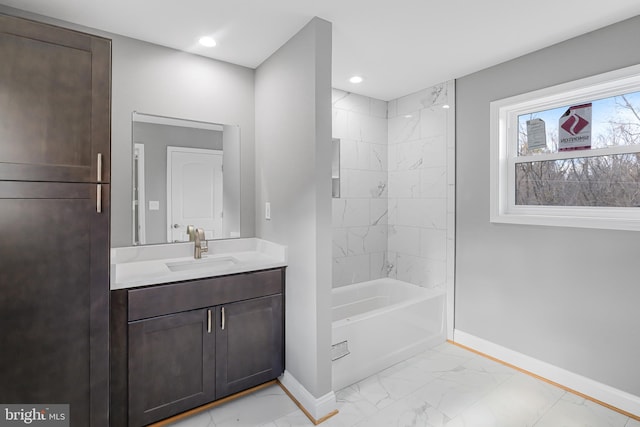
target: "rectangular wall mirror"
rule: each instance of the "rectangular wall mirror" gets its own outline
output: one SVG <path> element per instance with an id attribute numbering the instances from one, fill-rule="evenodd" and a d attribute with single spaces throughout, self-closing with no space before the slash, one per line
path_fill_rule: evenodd
<path id="1" fill-rule="evenodd" d="M 133 112 L 132 117 L 132 148 L 133 172 L 132 183 L 133 245 L 142 245 L 188 241 L 187 225 L 203 229 L 207 240 L 240 237 L 240 131 L 239 126 L 212 123 Z"/>

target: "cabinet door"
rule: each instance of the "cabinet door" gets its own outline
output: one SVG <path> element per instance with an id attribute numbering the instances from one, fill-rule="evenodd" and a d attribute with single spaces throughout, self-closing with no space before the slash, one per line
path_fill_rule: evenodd
<path id="1" fill-rule="evenodd" d="M 108 363 L 109 243 L 108 186 L 104 186 L 103 213 L 96 213 L 95 184 L 0 182 L 0 403 L 49 403 L 70 404 L 70 422 L 72 426 L 106 426 L 108 418 Z"/>
<path id="2" fill-rule="evenodd" d="M 142 426 L 215 400 L 215 335 L 212 327 L 208 327 L 210 310 L 204 309 L 172 314 L 129 323 L 129 426 Z"/>
<path id="3" fill-rule="evenodd" d="M 271 296 L 253 299 L 221 306 L 216 308 L 216 398 L 218 399 L 260 384 L 278 377 L 284 371 L 284 355 L 283 296 L 279 294 Z"/>
<path id="4" fill-rule="evenodd" d="M 81 182 L 110 181 L 110 78 L 111 44 L 109 40 L 61 28 L 0 14 L 0 137 L 0 180 Z M 98 179 L 99 153 L 102 160 L 101 175 Z"/>

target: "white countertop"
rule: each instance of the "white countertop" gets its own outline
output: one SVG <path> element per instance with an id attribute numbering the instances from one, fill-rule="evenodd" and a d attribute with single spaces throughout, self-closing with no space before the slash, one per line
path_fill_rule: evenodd
<path id="1" fill-rule="evenodd" d="M 144 246 L 136 246 L 111 249 L 111 290 L 188 280 L 282 267 L 287 265 L 287 250 L 285 246 L 255 238 L 219 240 L 208 241 L 209 251 L 198 260 L 193 258 L 194 242 Z M 172 267 L 182 271 L 172 271 Z"/>

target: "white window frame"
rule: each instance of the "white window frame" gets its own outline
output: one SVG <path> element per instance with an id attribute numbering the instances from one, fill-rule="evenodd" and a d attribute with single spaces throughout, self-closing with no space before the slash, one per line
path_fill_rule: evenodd
<path id="1" fill-rule="evenodd" d="M 518 116 L 537 111 L 542 111 L 569 105 L 575 105 L 624 93 L 640 91 L 640 64 L 606 73 L 491 102 L 490 107 L 491 168 L 490 185 L 490 221 L 494 223 L 503 223 L 627 230 L 640 230 L 640 208 L 630 207 L 620 208 L 598 207 L 528 206 L 515 205 L 515 167 L 517 163 L 640 152 L 640 145 L 619 146 L 608 148 L 518 156 Z"/>

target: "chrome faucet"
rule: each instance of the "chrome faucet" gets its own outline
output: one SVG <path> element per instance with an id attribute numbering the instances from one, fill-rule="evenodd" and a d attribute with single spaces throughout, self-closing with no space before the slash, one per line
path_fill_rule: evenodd
<path id="1" fill-rule="evenodd" d="M 208 252 L 208 245 L 205 236 L 204 230 L 200 228 L 196 228 L 194 234 L 194 259 L 201 259 L 203 252 Z"/>

